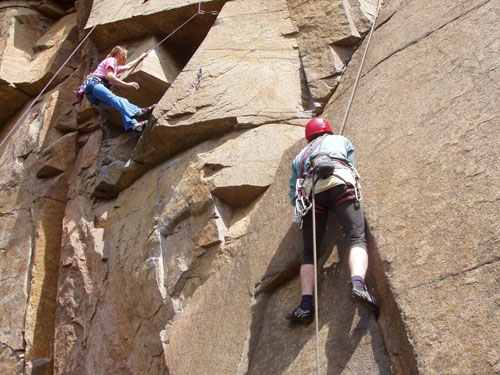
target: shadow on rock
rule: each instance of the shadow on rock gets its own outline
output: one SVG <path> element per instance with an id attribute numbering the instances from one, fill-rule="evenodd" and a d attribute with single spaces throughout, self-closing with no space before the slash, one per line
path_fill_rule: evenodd
<path id="1" fill-rule="evenodd" d="M 260 285 L 256 288 L 256 302 L 253 308 L 249 351 L 248 374 L 283 374 L 294 373 L 307 374 L 316 372 L 316 355 L 315 324 L 290 323 L 284 319 L 285 314 L 295 308 L 300 301 L 300 281 L 298 276 L 301 257 L 301 233 L 292 225 L 280 244 L 269 265 Z M 319 340 L 320 372 L 324 374 L 357 374 L 361 373 L 380 374 L 390 374 L 390 365 L 374 314 L 352 304 L 349 299 L 349 289 L 347 283 L 349 279 L 348 260 L 348 252 L 343 243 L 336 219 L 330 218 L 327 228 L 335 228 L 326 231 L 320 255 L 318 279 L 319 285 Z"/>

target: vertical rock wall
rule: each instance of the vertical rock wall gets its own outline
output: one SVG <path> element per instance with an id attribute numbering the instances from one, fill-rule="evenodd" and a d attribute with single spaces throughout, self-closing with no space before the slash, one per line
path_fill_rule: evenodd
<path id="1" fill-rule="evenodd" d="M 316 372 L 314 326 L 290 325 L 282 317 L 299 302 L 300 233 L 292 222 L 292 210 L 286 193 L 291 159 L 304 146 L 303 127 L 310 117 L 321 112 L 339 130 L 378 3 L 374 0 L 305 1 L 171 1 L 78 1 L 75 14 L 71 2 L 44 1 L 0 4 L 0 23 L 7 31 L 0 41 L 1 138 L 5 139 L 33 95 L 45 84 L 85 30 L 98 25 L 89 42 L 62 73 L 0 148 L 0 373 L 10 374 L 303 374 Z M 331 218 L 320 267 L 319 308 L 320 374 L 486 374 L 500 372 L 498 357 L 498 203 L 497 128 L 498 37 L 495 26 L 500 10 L 499 1 L 391 1 L 384 2 L 344 133 L 356 145 L 356 161 L 363 180 L 371 262 L 369 279 L 382 306 L 379 320 L 348 302 L 346 253 L 336 221 Z M 119 93 L 142 105 L 160 101 L 142 135 L 124 133 L 117 113 L 77 102 L 72 91 L 114 44 L 127 46 L 132 56 L 148 49 L 201 9 L 208 12 L 194 17 L 124 79 L 141 81 L 141 91 Z"/>
<path id="2" fill-rule="evenodd" d="M 403 359 L 400 366 L 408 366 L 405 355 L 414 355 L 413 373 L 432 374 L 498 373 L 500 369 L 498 338 L 499 327 L 498 226 L 498 178 L 499 117 L 497 88 L 499 80 L 498 33 L 494 32 L 500 9 L 498 1 L 422 2 L 390 2 L 380 16 L 380 25 L 374 34 L 359 86 L 346 126 L 346 134 L 358 148 L 358 170 L 363 177 L 368 221 L 372 235 L 372 246 L 378 249 L 381 260 L 379 272 L 385 274 L 389 286 L 380 297 L 383 302 L 380 324 L 386 334 L 389 353 Z M 358 52 L 340 90 L 336 92 L 326 109 L 327 116 L 336 124 L 342 120 L 352 86 L 351 82 L 358 69 L 362 52 Z M 414 353 L 398 344 L 399 334 L 394 328 L 399 315 Z"/>

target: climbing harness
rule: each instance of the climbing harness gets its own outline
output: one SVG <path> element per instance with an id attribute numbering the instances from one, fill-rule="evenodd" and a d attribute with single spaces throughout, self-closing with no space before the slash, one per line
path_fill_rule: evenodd
<path id="1" fill-rule="evenodd" d="M 295 202 L 294 221 L 298 224 L 300 229 L 302 229 L 303 218 L 307 213 L 311 209 L 312 205 L 306 192 L 305 185 L 307 178 L 311 178 L 311 176 L 308 172 L 304 172 L 304 167 L 305 163 L 308 158 L 316 148 L 317 146 L 321 144 L 324 136 L 318 138 L 309 144 L 308 148 L 305 150 L 301 159 L 299 171 L 299 177 L 296 181 L 296 189 L 295 193 L 296 198 Z"/>
<path id="2" fill-rule="evenodd" d="M 96 85 L 101 84 L 110 89 L 112 85 L 107 79 L 96 76 L 91 73 L 86 78 L 82 84 L 75 93 L 79 101 L 82 101 L 85 94 L 87 93 L 92 94 L 93 89 Z M 98 105 L 98 100 L 94 98 L 95 103 L 90 100 L 93 104 Z"/>
<path id="3" fill-rule="evenodd" d="M 75 48 L 48 82 L 24 112 L 0 144 L 0 149 L 24 119 L 29 112 L 47 89 L 70 60 L 92 33 L 101 22 L 96 23 Z M 198 9 L 196 13 L 192 15 L 189 19 L 164 38 L 158 43 L 147 51 L 146 55 L 156 48 L 199 14 L 208 14 L 217 15 L 220 13 L 216 11 L 206 11 L 201 9 L 201 0 L 199 0 Z M 130 69 L 131 73 L 136 68 L 140 61 L 139 61 Z M 81 91 L 77 90 L 77 94 L 78 100 L 82 96 Z M 124 7 L 125 3 L 124 1 L 118 12 Z M 103 14 L 106 15 L 110 12 L 108 11 Z"/>
<path id="4" fill-rule="evenodd" d="M 296 181 L 295 192 L 295 196 L 294 221 L 298 224 L 300 229 L 302 228 L 303 217 L 312 209 L 312 202 L 311 198 L 312 192 L 316 183 L 319 179 L 324 179 L 333 176 L 340 180 L 346 185 L 352 187 L 342 194 L 335 204 L 338 205 L 347 200 L 351 200 L 362 201 L 360 177 L 356 169 L 352 166 L 340 159 L 331 158 L 329 154 L 325 152 L 321 152 L 322 143 L 326 134 L 310 143 L 308 147 L 304 152 L 301 159 L 299 171 L 299 176 Z M 340 169 L 349 170 L 350 176 L 341 177 Z M 304 166 L 306 161 L 310 156 L 311 166 L 304 172 Z M 328 208 L 318 208 L 314 212 L 327 214 Z M 313 156 L 312 153 L 319 147 L 319 152 Z M 308 189 L 309 181 L 312 186 Z M 340 172 L 335 173 L 336 170 Z"/>

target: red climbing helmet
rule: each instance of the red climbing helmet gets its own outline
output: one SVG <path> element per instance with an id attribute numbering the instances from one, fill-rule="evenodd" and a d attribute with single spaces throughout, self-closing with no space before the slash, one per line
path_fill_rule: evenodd
<path id="1" fill-rule="evenodd" d="M 309 121 L 306 125 L 305 131 L 305 135 L 306 139 L 310 139 L 308 138 L 315 134 L 327 132 L 328 133 L 333 134 L 333 131 L 329 123 L 324 119 L 320 117 L 316 117 L 309 120 Z"/>

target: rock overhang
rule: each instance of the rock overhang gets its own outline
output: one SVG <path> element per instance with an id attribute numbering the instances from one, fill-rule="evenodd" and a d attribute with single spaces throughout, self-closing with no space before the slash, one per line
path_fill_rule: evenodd
<path id="1" fill-rule="evenodd" d="M 203 40 L 213 24 L 217 16 L 210 12 L 219 12 L 227 0 L 201 1 L 201 8 L 207 13 L 198 15 L 199 2 L 185 0 L 181 0 L 165 4 L 159 0 L 152 0 L 138 5 L 136 1 L 126 1 L 121 4 L 108 0 L 100 0 L 93 8 L 84 30 L 88 30 L 97 25 L 96 29 L 90 37 L 99 50 L 106 50 L 126 40 L 137 39 L 154 34 L 163 39 L 172 34 L 165 43 L 169 50 L 182 51 L 182 63 L 186 64 Z M 187 21 L 196 14 L 193 20 Z"/>

